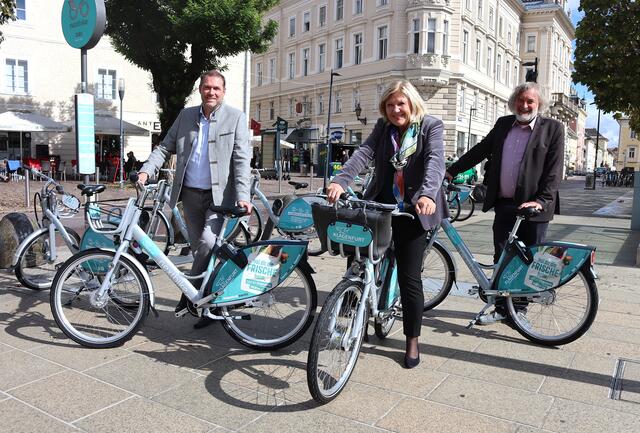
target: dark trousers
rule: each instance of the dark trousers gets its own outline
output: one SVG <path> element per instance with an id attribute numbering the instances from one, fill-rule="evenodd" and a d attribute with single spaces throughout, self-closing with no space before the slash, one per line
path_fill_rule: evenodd
<path id="1" fill-rule="evenodd" d="M 392 233 L 398 270 L 398 277 L 403 313 L 403 329 L 405 337 L 419 337 L 421 329 L 424 300 L 421 272 L 423 257 L 427 242 L 424 229 L 418 219 L 410 220 L 406 217 L 394 217 L 392 221 Z"/>
<path id="2" fill-rule="evenodd" d="M 494 256 L 494 263 L 497 263 L 507 242 L 509 234 L 513 228 L 516 220 L 516 214 L 518 206 L 512 199 L 499 199 L 495 205 L 495 216 L 493 224 Z M 522 221 L 517 233 L 518 238 L 527 246 L 539 243 L 544 242 L 549 222 Z M 505 298 L 499 298 L 496 304 L 496 310 L 505 309 Z"/>

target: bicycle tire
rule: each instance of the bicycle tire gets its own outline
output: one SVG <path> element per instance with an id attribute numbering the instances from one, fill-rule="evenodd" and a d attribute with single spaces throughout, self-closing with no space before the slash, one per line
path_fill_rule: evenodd
<path id="1" fill-rule="evenodd" d="M 589 270 L 583 267 L 574 278 L 561 286 L 544 292 L 526 296 L 512 296 L 507 298 L 507 303 L 509 314 L 518 332 L 523 336 L 531 341 L 544 346 L 554 346 L 567 344 L 582 336 L 590 327 L 596 317 L 598 306 L 598 294 L 595 279 Z M 580 304 L 578 298 L 585 295 L 584 305 Z"/>
<path id="2" fill-rule="evenodd" d="M 376 318 L 374 322 L 374 331 L 376 336 L 380 339 L 384 339 L 387 337 L 396 321 L 396 315 L 390 315 L 384 319 L 380 319 Z M 398 297 L 393 305 L 397 307 L 400 303 L 400 298 Z"/>
<path id="3" fill-rule="evenodd" d="M 33 290 L 38 290 L 49 289 L 53 282 L 54 278 L 59 266 L 70 257 L 78 250 L 81 241 L 80 237 L 76 231 L 66 226 L 64 228 L 75 243 L 75 251 L 68 247 L 59 231 L 55 228 L 56 246 L 56 253 L 58 257 L 55 263 L 51 263 L 45 256 L 49 253 L 49 232 L 45 231 L 28 243 L 20 253 L 14 272 L 19 282 L 26 287 Z"/>
<path id="4" fill-rule="evenodd" d="M 465 201 L 460 203 L 460 213 L 456 221 L 464 221 L 468 219 L 473 215 L 475 208 L 475 200 L 470 195 Z"/>
<path id="5" fill-rule="evenodd" d="M 106 348 L 117 347 L 132 338 L 144 321 L 150 309 L 149 289 L 143 276 L 133 262 L 126 257 L 121 256 L 117 266 L 123 267 L 124 271 L 115 270 L 119 278 L 112 282 L 108 296 L 103 306 L 95 307 L 91 302 L 92 292 L 99 288 L 109 263 L 113 262 L 115 251 L 96 249 L 89 249 L 76 254 L 65 262 L 56 274 L 50 294 L 50 303 L 53 316 L 57 324 L 67 337 L 83 346 L 94 348 Z M 126 306 L 122 305 L 122 299 L 127 299 Z M 136 282 L 135 287 L 129 282 Z"/>
<path id="6" fill-rule="evenodd" d="M 453 222 L 457 220 L 460 214 L 461 209 L 460 206 L 460 201 L 458 196 L 456 193 L 456 195 L 453 199 L 449 200 L 447 200 L 448 204 L 449 214 L 449 218 L 450 222 Z"/>
<path id="7" fill-rule="evenodd" d="M 257 301 L 263 303 L 266 308 L 257 308 L 248 303 L 222 307 L 222 314 L 225 319 L 222 323 L 224 328 L 233 339 L 250 348 L 261 350 L 272 350 L 284 347 L 294 342 L 303 335 L 312 323 L 317 305 L 317 293 L 315 283 L 307 269 L 298 265 L 282 283 L 268 292 L 258 297 Z M 284 323 L 287 319 L 294 322 L 294 327 Z M 233 317 L 244 317 L 237 320 Z"/>
<path id="8" fill-rule="evenodd" d="M 313 332 L 307 360 L 307 382 L 309 390 L 314 400 L 322 404 L 328 403 L 337 397 L 344 388 L 355 367 L 366 330 L 368 318 L 368 310 L 366 305 L 362 323 L 356 323 L 358 305 L 362 302 L 363 286 L 362 282 L 343 279 L 332 291 L 326 301 L 320 313 Z M 351 330 L 359 327 L 360 331 L 356 336 L 351 337 Z M 335 364 L 332 369 L 331 363 Z"/>
<path id="9" fill-rule="evenodd" d="M 138 225 L 142 228 L 164 254 L 167 255 L 171 247 L 174 243 L 174 233 L 173 228 L 168 219 L 159 209 L 151 219 L 152 208 L 148 207 L 145 207 L 140 217 Z M 154 262 L 149 259 L 146 264 L 153 264 Z"/>
<path id="10" fill-rule="evenodd" d="M 438 306 L 447 297 L 451 290 L 455 277 L 455 268 L 452 257 L 449 252 L 441 243 L 436 240 L 433 244 L 431 250 L 425 250 L 421 273 L 424 298 L 424 306 L 423 311 L 428 311 Z"/>

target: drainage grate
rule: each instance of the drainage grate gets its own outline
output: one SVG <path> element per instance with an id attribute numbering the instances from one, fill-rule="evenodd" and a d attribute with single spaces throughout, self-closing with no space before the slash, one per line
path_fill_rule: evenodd
<path id="1" fill-rule="evenodd" d="M 610 385 L 609 398 L 613 400 L 621 400 L 640 404 L 640 361 L 622 358 L 618 358 L 615 365 Z"/>

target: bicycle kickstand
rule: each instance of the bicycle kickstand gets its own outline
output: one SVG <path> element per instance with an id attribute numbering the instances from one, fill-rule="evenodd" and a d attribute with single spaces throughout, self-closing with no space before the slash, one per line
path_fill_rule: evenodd
<path id="1" fill-rule="evenodd" d="M 479 319 L 484 313 L 487 309 L 494 305 L 494 302 L 488 302 L 469 323 L 466 327 L 466 329 L 470 329 L 471 328 L 477 323 Z"/>

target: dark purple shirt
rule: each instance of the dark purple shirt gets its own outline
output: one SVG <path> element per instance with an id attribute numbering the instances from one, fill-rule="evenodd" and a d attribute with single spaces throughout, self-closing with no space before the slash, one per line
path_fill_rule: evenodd
<path id="1" fill-rule="evenodd" d="M 522 125 L 516 122 L 508 133 L 503 146 L 500 176 L 500 183 L 499 198 L 514 198 L 521 163 L 530 137 L 534 126 L 537 119 L 535 119 L 527 125 Z"/>

